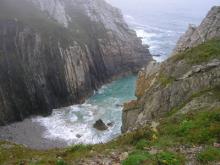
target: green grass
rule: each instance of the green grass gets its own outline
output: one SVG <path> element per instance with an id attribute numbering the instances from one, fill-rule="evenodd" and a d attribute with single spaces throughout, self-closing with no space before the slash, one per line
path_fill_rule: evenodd
<path id="1" fill-rule="evenodd" d="M 216 87 L 212 90 L 213 94 L 213 97 L 219 100 L 220 102 L 220 85 Z"/>
<path id="2" fill-rule="evenodd" d="M 117 145 L 134 145 L 142 139 L 151 139 L 152 135 L 152 133 L 151 129 L 147 126 L 148 127 L 141 128 L 133 132 L 128 133 L 123 135 L 118 138 L 115 142 Z"/>
<path id="3" fill-rule="evenodd" d="M 174 147 L 178 148 L 178 146 L 185 145 L 193 146 L 196 145 L 203 145 L 205 144 L 211 146 L 212 144 L 220 139 L 220 134 L 219 136 L 220 128 L 220 109 L 215 109 L 213 110 L 206 110 L 190 112 L 186 114 L 182 115 L 177 118 L 173 117 L 167 117 L 162 119 L 161 123 L 158 128 L 158 132 L 157 134 L 158 138 L 154 141 L 152 138 L 146 139 L 141 139 L 135 144 L 135 148 L 139 151 L 138 153 L 129 155 L 128 159 L 125 160 L 124 163 L 131 164 L 144 164 L 145 161 L 149 163 L 146 164 L 152 164 L 175 165 L 180 165 L 184 164 L 185 160 L 185 156 L 179 153 L 173 153 L 167 150 Z M 219 149 L 212 148 L 212 150 L 208 149 L 200 153 L 197 157 L 201 162 L 218 160 L 218 153 Z M 149 156 L 144 156 L 143 152 L 147 152 L 145 150 L 153 147 L 162 151 L 157 154 Z"/>
<path id="4" fill-rule="evenodd" d="M 127 159 L 122 162 L 122 165 L 152 165 L 150 164 L 155 165 L 159 164 L 166 165 L 180 165 L 184 164 L 185 161 L 184 156 L 179 154 L 168 151 L 158 152 L 160 153 L 154 154 L 150 154 L 149 152 L 142 150 L 137 150 L 129 154 L 129 155 Z"/>
<path id="5" fill-rule="evenodd" d="M 160 131 L 163 137 L 164 136 L 175 136 L 177 141 L 178 140 L 183 143 L 200 144 L 211 144 L 219 138 L 220 126 L 220 109 L 215 109 L 217 110 L 205 111 L 206 110 L 195 112 L 191 112 L 185 115 L 183 115 L 177 119 L 175 118 L 170 118 L 169 120 L 163 121 L 162 122 L 160 127 Z"/>
<path id="6" fill-rule="evenodd" d="M 150 146 L 151 145 L 149 140 L 143 139 L 142 139 L 138 141 L 135 146 L 137 148 L 135 149 L 143 150 L 145 148 Z"/>
<path id="7" fill-rule="evenodd" d="M 56 165 L 68 165 L 64 160 L 60 159 L 58 161 L 57 159 Z"/>
<path id="8" fill-rule="evenodd" d="M 167 86 L 170 84 L 172 84 L 175 80 L 175 78 L 173 77 L 171 77 L 161 73 L 158 78 L 158 79 L 162 86 L 166 87 Z"/>
<path id="9" fill-rule="evenodd" d="M 171 147 L 179 146 L 180 144 L 179 142 L 175 140 L 175 136 L 169 135 L 162 135 L 164 136 L 159 135 L 158 139 L 155 141 L 151 143 L 151 147 L 152 146 L 159 148 L 164 149 Z"/>
<path id="10" fill-rule="evenodd" d="M 108 155 L 111 150 L 122 150 L 127 151 L 127 147 L 132 148 L 133 152 L 129 155 L 127 159 L 123 161 L 123 165 L 148 164 L 157 164 L 158 162 L 165 165 L 178 165 L 184 164 L 184 156 L 177 152 L 177 154 L 167 151 L 170 148 L 188 144 L 205 145 L 203 144 L 211 145 L 219 139 L 220 125 L 220 109 L 216 109 L 211 111 L 196 111 L 183 115 L 177 119 L 174 117 L 165 117 L 159 126 L 157 134 L 158 138 L 156 140 L 152 138 L 155 133 L 148 127 L 138 129 L 138 130 L 121 136 L 115 140 L 105 144 L 89 145 L 82 145 L 82 144 L 63 149 L 57 149 L 45 151 L 39 151 L 28 149 L 18 145 L 13 145 L 13 147 L 5 150 L 1 145 L 12 143 L 0 142 L 0 164 L 18 164 L 22 161 L 24 165 L 28 165 L 32 164 L 37 165 L 42 165 L 46 164 L 51 165 L 64 165 L 73 163 L 80 159 L 86 158 L 100 153 Z M 208 152 L 205 150 L 197 156 L 201 162 L 210 161 L 217 158 L 207 158 L 212 152 L 216 153 L 216 150 Z M 160 152 L 157 154 L 150 154 L 145 150 L 153 147 L 157 148 Z"/>
<path id="11" fill-rule="evenodd" d="M 156 157 L 158 164 L 167 165 L 180 165 L 184 164 L 185 160 L 183 156 L 172 152 L 166 151 L 165 152 L 161 152 L 157 154 L 156 153 Z"/>
<path id="12" fill-rule="evenodd" d="M 209 162 L 218 161 L 220 161 L 220 149 L 218 148 L 211 147 L 207 147 L 207 148 L 198 154 L 197 153 L 197 158 L 201 163 L 206 164 Z"/>
<path id="13" fill-rule="evenodd" d="M 72 146 L 64 149 L 53 149 L 46 151 L 44 151 L 32 150 L 19 145 L 14 145 L 13 143 L 13 147 L 9 149 L 4 149 L 3 145 L 12 145 L 11 143 L 5 142 L 1 142 L 0 140 L 0 164 L 2 165 L 6 164 L 15 165 L 19 164 L 19 162 L 23 162 L 24 165 L 36 164 L 37 165 L 53 165 L 58 163 L 62 163 L 71 164 L 71 163 L 84 158 L 89 157 L 95 154 L 100 154 L 100 153 L 108 155 L 111 149 L 118 149 L 123 150 L 123 149 L 127 150 L 127 147 L 131 147 L 135 145 L 140 139 L 150 139 L 152 135 L 152 134 L 151 130 L 147 127 L 145 127 L 121 136 L 114 140 L 110 142 L 105 144 L 89 145 L 85 145 L 81 144 Z M 35 160 L 34 162 L 31 160 Z M 10 158 L 13 157 L 13 159 Z"/>
<path id="14" fill-rule="evenodd" d="M 84 151 L 90 151 L 92 149 L 92 145 L 91 145 L 77 144 L 79 145 L 74 145 L 68 148 L 68 151 L 71 152 Z"/>
<path id="15" fill-rule="evenodd" d="M 136 151 L 130 154 L 129 155 L 127 159 L 122 162 L 122 165 L 139 165 L 143 163 L 143 162 L 147 160 L 151 160 L 152 158 L 152 154 L 151 156 L 148 152 L 142 151 Z"/>
<path id="16" fill-rule="evenodd" d="M 216 59 L 220 59 L 220 39 L 214 39 L 210 40 L 197 46 L 182 53 L 180 53 L 170 58 L 175 62 L 185 59 L 188 63 L 193 64 L 198 64 L 209 61 L 210 60 L 216 58 Z"/>
<path id="17" fill-rule="evenodd" d="M 188 103 L 194 99 L 203 95 L 208 94 L 206 93 L 210 93 L 212 94 L 212 98 L 216 100 L 220 101 L 220 86 L 214 86 L 216 87 L 204 89 L 200 91 L 195 93 L 185 101 L 184 101 L 179 105 L 178 106 L 173 108 L 167 113 L 167 117 L 169 117 L 173 115 L 179 111 L 181 109 Z"/>

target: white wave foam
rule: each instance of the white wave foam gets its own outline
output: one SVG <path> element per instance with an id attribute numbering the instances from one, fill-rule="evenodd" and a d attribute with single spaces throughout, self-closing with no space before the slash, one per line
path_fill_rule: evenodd
<path id="1" fill-rule="evenodd" d="M 130 22 L 134 28 L 135 26 L 136 30 L 137 28 L 140 29 L 146 29 L 150 31 L 153 31 L 159 33 L 174 33 L 174 31 L 169 29 L 162 28 L 155 26 L 154 26 L 143 24 L 138 23 L 134 21 L 135 22 Z"/>
<path id="2" fill-rule="evenodd" d="M 103 85 L 97 92 L 99 94 L 103 94 L 107 88 L 107 85 Z"/>
<path id="3" fill-rule="evenodd" d="M 83 104 L 79 105 L 75 105 L 68 107 L 53 110 L 52 116 L 46 117 L 37 117 L 32 119 L 33 122 L 36 122 L 43 126 L 46 130 L 43 134 L 43 138 L 50 139 L 60 139 L 66 141 L 69 145 L 82 143 L 85 144 L 93 144 L 102 142 L 106 142 L 121 134 L 121 117 L 122 113 L 120 104 L 128 99 L 128 95 L 120 95 L 123 89 L 128 81 L 122 81 L 118 80 L 120 81 L 115 81 L 102 87 L 94 96 L 89 99 Z M 112 122 L 114 123 L 113 127 L 109 127 L 107 131 L 101 132 L 93 128 L 93 124 L 99 119 L 102 119 L 105 123 Z"/>
<path id="4" fill-rule="evenodd" d="M 133 16 L 129 15 L 126 15 L 124 16 L 126 20 L 133 21 L 135 21 L 135 18 Z"/>
<path id="5" fill-rule="evenodd" d="M 52 115 L 48 117 L 41 117 L 33 118 L 32 121 L 39 123 L 46 128 L 46 130 L 43 135 L 44 138 L 53 139 L 61 139 L 65 141 L 69 144 L 77 144 L 81 143 L 88 144 L 94 144 L 102 142 L 106 142 L 119 134 L 120 134 L 120 122 L 113 121 L 116 123 L 114 127 L 110 128 L 106 131 L 102 132 L 96 130 L 93 127 L 94 122 L 103 116 L 107 112 L 103 108 L 96 105 L 86 104 L 87 103 L 80 105 L 76 105 L 69 107 L 61 109 L 57 109 L 53 111 Z M 105 120 L 106 123 L 111 120 Z M 114 102 L 117 101 L 118 100 L 114 100 Z M 76 136 L 81 136 L 80 138 Z"/>
<path id="6" fill-rule="evenodd" d="M 155 37 L 157 35 L 154 33 L 147 33 L 145 30 L 141 29 L 136 29 L 136 32 L 138 37 L 147 38 Z"/>
<path id="7" fill-rule="evenodd" d="M 152 39 L 159 36 L 155 33 L 149 33 L 142 29 L 136 29 L 137 36 L 141 38 L 142 39 L 142 43 L 145 44 L 149 45 L 149 48 L 151 52 L 159 48 L 158 47 L 158 46 L 160 43 L 158 40 Z"/>

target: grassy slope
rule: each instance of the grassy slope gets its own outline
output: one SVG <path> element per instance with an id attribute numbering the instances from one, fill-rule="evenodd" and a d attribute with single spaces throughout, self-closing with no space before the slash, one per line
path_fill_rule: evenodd
<path id="1" fill-rule="evenodd" d="M 186 51 L 175 55 L 168 59 L 171 63 L 176 63 L 184 59 L 188 64 L 193 65 L 198 65 L 211 60 L 214 59 L 220 59 L 220 38 L 215 38 L 217 39 L 213 39 L 206 42 L 197 46 L 197 47 L 187 50 Z M 166 86 L 170 84 L 175 81 L 175 77 L 168 75 L 162 71 L 159 75 L 158 80 L 161 84 L 162 86 Z"/>
<path id="2" fill-rule="evenodd" d="M 157 129 L 147 126 L 134 132 L 123 135 L 117 139 L 106 144 L 92 145 L 88 146 L 82 145 L 73 146 L 65 149 L 57 149 L 45 151 L 41 151 L 31 150 L 22 146 L 9 143 L 10 142 L 0 142 L 0 164 L 18 164 L 45 165 L 43 164 L 51 165 L 55 164 L 59 165 L 66 164 L 74 164 L 77 159 L 93 157 L 99 153 L 109 155 L 109 149 L 126 151 L 129 147 L 132 151 L 127 159 L 122 162 L 123 165 L 155 164 L 179 165 L 183 164 L 188 156 L 173 149 L 184 147 L 182 146 L 202 146 L 203 150 L 196 155 L 196 159 L 202 164 L 206 164 L 209 162 L 220 161 L 220 148 L 213 148 L 213 143 L 220 140 L 220 107 L 213 108 L 212 110 L 200 109 L 188 112 L 187 114 L 176 114 L 187 103 L 183 103 L 169 114 L 165 118 L 161 119 L 160 124 Z M 199 63 L 216 58 L 220 58 L 220 40 L 212 40 L 197 47 L 171 58 L 175 61 L 185 58 L 189 63 Z M 198 93 L 193 95 L 189 101 L 204 94 L 212 92 L 215 100 L 220 100 L 220 87 L 213 87 L 213 89 L 204 90 Z M 155 153 L 149 152 L 153 147 L 159 152 Z M 168 81 L 163 79 L 164 84 L 171 83 L 173 81 Z"/>
<path id="3" fill-rule="evenodd" d="M 186 60 L 188 63 L 193 64 L 199 64 L 208 61 L 212 59 L 220 59 L 220 39 L 218 38 L 214 39 L 213 39 L 201 44 L 194 48 L 188 50 L 182 53 L 176 55 L 169 59 L 172 60 L 174 61 L 172 62 L 176 62 L 182 59 Z"/>
<path id="4" fill-rule="evenodd" d="M 175 117 L 170 117 L 162 120 L 158 130 L 143 128 L 135 132 L 124 135 L 119 138 L 115 141 L 109 142 L 111 143 L 90 146 L 80 145 L 75 146 L 64 149 L 57 149 L 45 151 L 41 151 L 31 150 L 19 145 L 15 145 L 7 142 L 0 142 L 0 164 L 34 164 L 38 165 L 51 164 L 59 164 L 63 162 L 70 164 L 78 159 L 82 158 L 91 157 L 101 152 L 105 151 L 105 149 L 122 150 L 126 151 L 128 147 L 132 149 L 132 151 L 127 159 L 121 164 L 128 165 L 132 165 L 144 163 L 156 164 L 159 162 L 171 165 L 171 164 L 176 165 L 184 164 L 186 154 L 177 153 L 170 148 L 176 148 L 184 146 L 197 146 L 202 145 L 206 147 L 197 157 L 200 162 L 205 164 L 209 161 L 213 161 L 217 160 L 220 161 L 220 149 L 212 147 L 213 142 L 217 141 L 220 130 L 220 108 L 212 111 L 206 111 L 191 113 L 185 115 L 179 116 L 177 122 Z M 153 147 L 160 152 L 156 154 L 150 154 L 147 150 Z M 104 154 L 108 155 L 108 150 Z"/>

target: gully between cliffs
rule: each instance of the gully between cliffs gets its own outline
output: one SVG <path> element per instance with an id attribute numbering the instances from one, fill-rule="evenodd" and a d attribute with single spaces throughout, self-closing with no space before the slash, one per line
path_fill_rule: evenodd
<path id="1" fill-rule="evenodd" d="M 20 121 L 32 115 L 51 115 L 52 109 L 82 102 L 103 84 L 128 73 L 135 72 L 148 62 L 153 60 L 147 48 L 143 46 L 141 41 L 136 35 L 134 31 L 130 30 L 124 20 L 122 15 L 119 10 L 100 0 L 91 1 L 87 0 L 81 1 L 76 0 L 72 1 L 62 0 L 48 2 L 41 0 L 36 1 L 28 0 L 21 0 L 18 5 L 15 0 L 2 0 L 0 8 L 0 85 L 0 125 L 4 125 L 16 121 Z M 57 12 L 50 12 L 52 10 Z"/>

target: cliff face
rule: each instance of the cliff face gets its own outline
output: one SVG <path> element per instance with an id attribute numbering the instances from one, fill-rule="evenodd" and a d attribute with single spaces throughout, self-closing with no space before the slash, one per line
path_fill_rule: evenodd
<path id="1" fill-rule="evenodd" d="M 151 62 L 146 68 L 139 72 L 136 91 L 137 100 L 125 104 L 123 112 L 123 122 L 122 131 L 125 132 L 142 126 L 149 122 L 159 119 L 170 114 L 181 113 L 183 114 L 192 111 L 212 110 L 220 107 L 220 100 L 219 96 L 220 90 L 219 86 L 220 82 L 220 27 L 219 29 L 220 21 L 220 7 L 214 7 L 209 13 L 200 26 L 192 32 L 191 27 L 184 36 L 180 38 L 174 55 L 163 63 L 159 64 L 155 62 Z M 197 32 L 198 32 L 199 31 L 201 36 L 205 36 L 202 40 Z"/>
<path id="2" fill-rule="evenodd" d="M 80 102 L 101 85 L 116 76 L 122 75 L 128 72 L 136 71 L 149 61 L 151 60 L 150 52 L 142 46 L 141 41 L 136 35 L 134 31 L 130 30 L 124 21 L 122 15 L 118 9 L 112 7 L 102 0 L 23 0 L 19 1 L 13 0 L 2 0 L 0 7 L 0 110 L 0 125 L 14 121 L 21 120 L 30 115 L 37 114 L 49 114 L 53 108 L 64 106 Z"/>
<path id="3" fill-rule="evenodd" d="M 206 41 L 213 38 L 220 37 L 220 13 L 220 8 L 216 6 L 211 9 L 206 17 L 198 27 L 197 27 L 194 25 L 190 25 L 188 30 L 186 32 L 179 40 L 177 43 L 176 47 L 174 50 L 173 54 L 181 52 L 193 47 Z"/>

